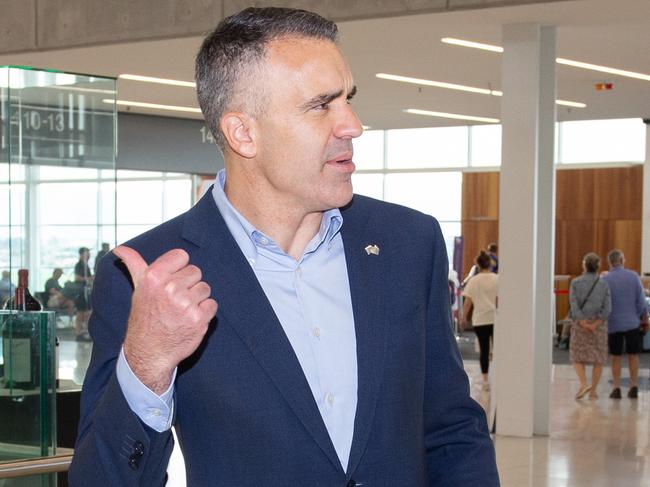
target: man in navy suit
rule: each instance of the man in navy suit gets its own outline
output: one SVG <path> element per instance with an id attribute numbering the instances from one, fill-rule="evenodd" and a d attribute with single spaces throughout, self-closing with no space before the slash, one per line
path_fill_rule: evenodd
<path id="1" fill-rule="evenodd" d="M 191 210 L 114 250 L 101 261 L 94 287 L 91 332 L 95 344 L 82 395 L 82 417 L 70 477 L 71 485 L 164 486 L 174 424 L 184 454 L 188 486 L 269 487 L 295 485 L 333 487 L 497 486 L 499 481 L 484 412 L 469 396 L 469 387 L 450 324 L 446 252 L 439 225 L 433 218 L 403 207 L 352 195 L 352 142 L 363 130 L 349 102 L 356 92 L 351 73 L 336 44 L 337 25 L 313 13 L 292 9 L 250 8 L 224 20 L 205 40 L 196 60 L 198 101 L 226 162 L 213 187 Z"/>

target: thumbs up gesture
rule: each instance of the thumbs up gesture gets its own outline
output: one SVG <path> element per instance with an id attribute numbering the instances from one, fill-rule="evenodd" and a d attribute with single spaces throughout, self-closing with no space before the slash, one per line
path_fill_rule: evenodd
<path id="1" fill-rule="evenodd" d="M 159 396 L 169 387 L 175 367 L 198 348 L 217 309 L 216 301 L 210 298 L 211 292 L 210 286 L 203 281 L 200 268 L 189 264 L 189 255 L 183 249 L 174 249 L 167 252 L 148 265 L 138 252 L 126 246 L 119 246 L 113 251 L 125 264 L 132 278 L 134 289 L 124 346 L 124 353 L 129 366 L 142 383 Z"/>

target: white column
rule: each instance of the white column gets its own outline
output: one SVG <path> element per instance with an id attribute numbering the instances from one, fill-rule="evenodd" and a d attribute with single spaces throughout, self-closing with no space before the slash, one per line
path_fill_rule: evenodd
<path id="1" fill-rule="evenodd" d="M 645 161 L 643 171 L 643 188 L 642 219 L 641 226 L 642 224 L 641 269 L 642 275 L 646 273 L 650 273 L 650 119 L 644 119 L 646 130 L 646 150 Z"/>
<path id="2" fill-rule="evenodd" d="M 499 312 L 495 334 L 497 434 L 528 437 L 534 434 L 548 434 L 552 335 L 552 307 L 555 178 L 554 172 L 555 72 L 555 28 L 531 24 L 504 25 L 503 42 L 502 88 L 504 93 L 501 110 L 502 128 L 502 164 L 500 176 L 499 253 Z"/>

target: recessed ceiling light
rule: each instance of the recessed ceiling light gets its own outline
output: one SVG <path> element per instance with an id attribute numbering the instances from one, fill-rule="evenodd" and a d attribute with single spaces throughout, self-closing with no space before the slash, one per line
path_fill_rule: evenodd
<path id="1" fill-rule="evenodd" d="M 114 104 L 122 106 L 129 106 L 154 109 L 176 111 L 195 113 L 201 113 L 201 110 L 198 108 L 178 106 L 159 104 L 131 101 L 121 100 L 103 99 L 102 102 L 109 104 Z"/>
<path id="2" fill-rule="evenodd" d="M 196 84 L 192 82 L 177 80 L 161 78 L 129 74 L 120 74 L 118 78 L 132 81 L 136 81 L 153 83 L 195 88 Z"/>
<path id="3" fill-rule="evenodd" d="M 648 81 L 650 81 L 650 74 L 646 74 L 584 62 L 561 58 L 556 58 L 556 63 L 589 70 L 626 77 Z M 504 47 L 488 44 L 475 42 L 454 38 L 445 37 L 441 39 L 441 42 L 460 46 L 473 48 L 502 53 Z"/>
<path id="4" fill-rule="evenodd" d="M 376 78 L 408 83 L 424 86 L 430 86 L 470 92 L 481 94 L 490 95 L 499 97 L 503 96 L 503 92 L 498 90 L 494 90 L 469 86 L 429 80 L 409 77 L 384 73 L 377 73 Z M 587 105 L 581 102 L 577 102 L 562 100 L 556 100 L 556 104 L 580 108 L 585 108 Z"/>
<path id="5" fill-rule="evenodd" d="M 404 110 L 405 113 L 435 117 L 464 120 L 475 121 L 489 123 L 498 123 L 501 121 L 498 119 L 458 114 L 425 110 L 408 108 Z"/>

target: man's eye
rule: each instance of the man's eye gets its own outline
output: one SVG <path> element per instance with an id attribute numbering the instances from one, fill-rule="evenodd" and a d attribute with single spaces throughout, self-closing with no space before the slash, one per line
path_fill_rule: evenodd
<path id="1" fill-rule="evenodd" d="M 329 103 L 321 103 L 323 104 L 316 105 L 314 108 L 317 110 L 328 110 L 329 108 Z"/>

